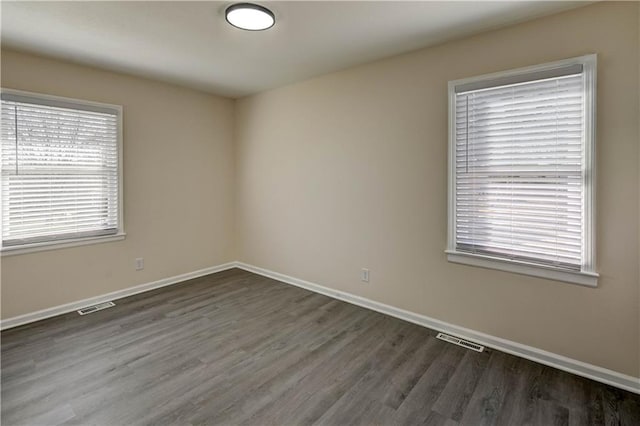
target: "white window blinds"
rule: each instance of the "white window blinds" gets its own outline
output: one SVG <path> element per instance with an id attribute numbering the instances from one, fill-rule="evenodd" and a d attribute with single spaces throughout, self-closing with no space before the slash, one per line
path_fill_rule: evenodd
<path id="1" fill-rule="evenodd" d="M 585 199 L 591 183 L 586 181 L 591 172 L 584 153 L 590 148 L 586 142 L 586 79 L 582 63 L 564 67 L 456 85 L 454 89 L 453 130 L 453 193 L 454 216 L 449 218 L 453 223 L 453 251 L 569 271 L 591 270 L 590 256 L 586 255 L 586 234 L 589 230 L 586 224 Z"/>
<path id="2" fill-rule="evenodd" d="M 50 241 L 114 234 L 119 231 L 119 109 L 79 103 L 2 93 L 1 171 L 2 227 L 2 243 L 4 247 Z"/>

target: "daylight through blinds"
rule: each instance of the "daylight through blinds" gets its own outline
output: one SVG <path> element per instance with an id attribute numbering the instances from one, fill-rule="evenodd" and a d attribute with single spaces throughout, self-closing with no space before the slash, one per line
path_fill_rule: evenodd
<path id="1" fill-rule="evenodd" d="M 583 72 L 455 93 L 455 243 L 457 251 L 551 266 L 569 270 L 580 270 L 582 265 L 583 211 L 584 89 Z"/>
<path id="2" fill-rule="evenodd" d="M 62 239 L 113 234 L 118 232 L 119 161 L 118 156 L 118 112 L 54 106 L 21 101 L 2 95 L 2 171 L 2 245 L 7 246 Z"/>

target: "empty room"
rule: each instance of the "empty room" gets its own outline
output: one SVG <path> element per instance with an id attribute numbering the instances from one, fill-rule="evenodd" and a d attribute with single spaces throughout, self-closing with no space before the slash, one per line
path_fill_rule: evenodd
<path id="1" fill-rule="evenodd" d="M 0 160 L 1 425 L 573 425 L 640 425 L 640 1 L 511 1 L 4 1 L 0 3 L 1 156 Z"/>

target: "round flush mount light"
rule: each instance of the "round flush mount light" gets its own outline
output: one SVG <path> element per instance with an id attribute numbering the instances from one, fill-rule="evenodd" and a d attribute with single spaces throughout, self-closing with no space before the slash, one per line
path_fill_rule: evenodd
<path id="1" fill-rule="evenodd" d="M 260 5 L 249 3 L 238 3 L 227 8 L 225 14 L 227 22 L 233 26 L 244 30 L 255 31 L 265 30 L 273 26 L 275 22 L 275 16 L 270 10 Z"/>

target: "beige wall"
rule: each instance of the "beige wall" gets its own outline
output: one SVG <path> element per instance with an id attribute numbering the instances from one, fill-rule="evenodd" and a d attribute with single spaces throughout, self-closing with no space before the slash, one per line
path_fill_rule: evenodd
<path id="1" fill-rule="evenodd" d="M 639 192 L 638 3 L 602 3 L 335 73 L 240 100 L 236 110 L 238 246 L 242 261 L 463 326 L 639 377 Z M 447 220 L 447 81 L 460 78 L 587 54 L 598 53 L 597 214 L 597 247 L 600 282 L 596 289 L 536 278 L 448 263 L 445 256 Z M 371 283 L 360 283 L 359 276 L 362 266 L 371 269 Z"/>
<path id="2" fill-rule="evenodd" d="M 126 240 L 122 241 L 28 254 L 2 257 L 2 318 L 7 318 L 196 270 L 234 260 L 233 245 L 233 101 L 179 87 L 9 51 L 1 51 L 1 79 L 2 87 L 123 105 L 124 113 L 124 204 Z M 145 270 L 138 272 L 134 270 L 135 257 L 145 257 Z"/>

